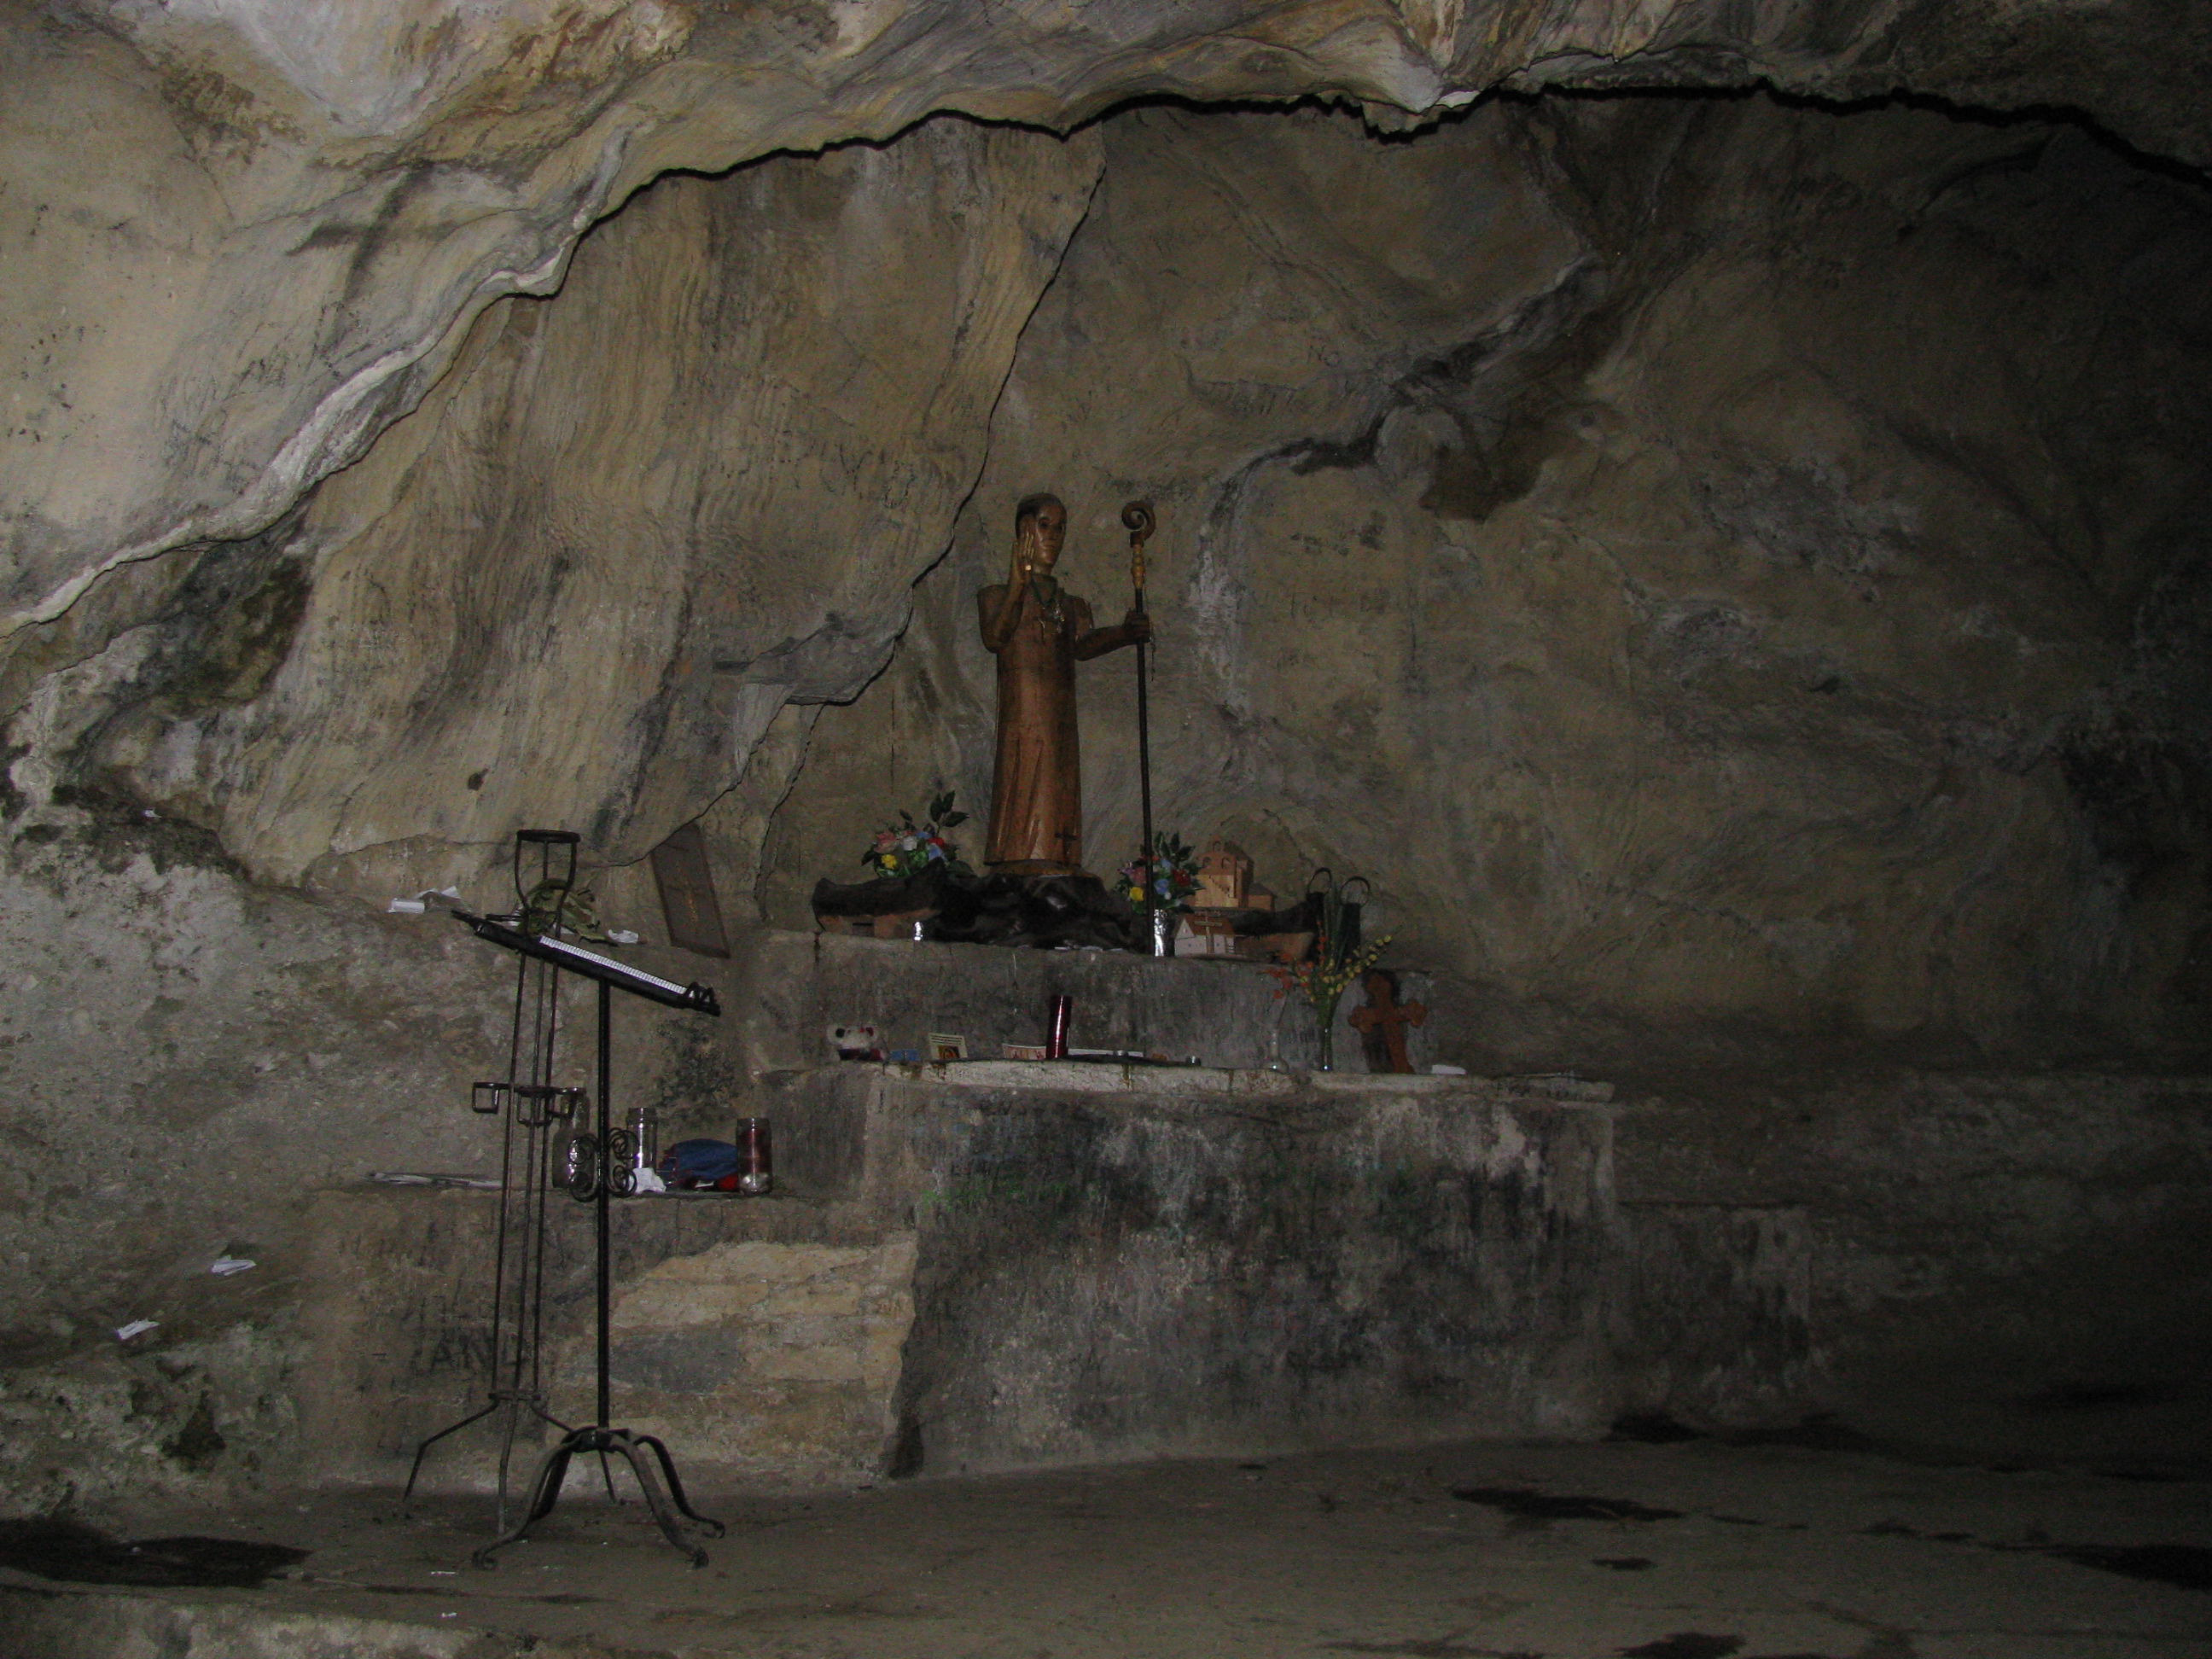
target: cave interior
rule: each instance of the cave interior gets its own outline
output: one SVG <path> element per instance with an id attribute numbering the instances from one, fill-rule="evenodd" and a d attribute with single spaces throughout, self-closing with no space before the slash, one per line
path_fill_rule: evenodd
<path id="1" fill-rule="evenodd" d="M 0 675 L 0 1630 L 21 1655 L 412 1653 L 442 1617 L 494 1652 L 745 1653 L 732 1619 L 801 1654 L 2090 1655 L 2212 1640 L 2212 40 L 2139 7 L 1896 8 L 1353 4 L 711 8 L 421 3 L 407 26 L 316 5 L 272 33 L 255 7 L 7 6 L 0 235 L 14 249 Z M 372 1176 L 501 1173 L 500 1121 L 469 1111 L 471 1085 L 507 1066 L 519 964 L 441 914 L 511 910 L 514 836 L 574 831 L 601 950 L 718 999 L 718 1019 L 619 1000 L 616 1094 L 675 1142 L 765 1116 L 778 1132 L 771 1195 L 623 1199 L 611 1222 L 616 1409 L 669 1442 L 696 1491 L 750 1517 L 717 1613 L 658 1583 L 653 1534 L 606 1536 L 579 1472 L 516 1598 L 411 1602 L 368 1580 L 447 1571 L 486 1535 L 500 1418 L 443 1448 L 414 1509 L 396 1499 L 420 1440 L 498 1385 L 488 1305 L 497 1194 Z M 1196 847 L 1231 841 L 1285 905 L 1321 870 L 1366 882 L 1365 933 L 1423 1012 L 1406 1073 L 1376 1073 L 1342 1003 L 1327 1071 L 1310 1008 L 1258 963 L 966 944 L 818 921 L 817 882 L 858 883 L 875 832 L 951 793 L 981 863 L 998 695 L 975 595 L 1006 577 L 1018 500 L 1048 489 L 1067 504 L 1064 585 L 1110 623 L 1129 603 L 1127 501 L 1150 502 L 1149 647 L 1079 667 L 1085 866 L 1108 877 L 1140 847 L 1139 673 L 1153 823 Z M 556 1195 L 546 1245 L 543 1398 L 589 1413 L 591 1222 Z M 1044 1593 L 1059 1549 L 1154 1561 L 1157 1626 L 1085 1579 Z M 1152 1069 L 1033 1061 L 1054 994 L 1075 997 L 1076 1041 L 1197 1061 Z M 578 982 L 547 1063 L 594 1088 L 589 997 Z M 893 1060 L 839 1060 L 824 1030 L 866 1024 Z M 1322 1540 L 1291 1506 L 1401 1529 Z M 897 1537 L 948 1539 L 933 1593 Z M 1438 1581 L 1422 1527 L 1477 1546 Z"/>

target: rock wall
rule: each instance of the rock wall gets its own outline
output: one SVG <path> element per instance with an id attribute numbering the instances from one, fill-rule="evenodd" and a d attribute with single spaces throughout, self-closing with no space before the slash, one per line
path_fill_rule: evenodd
<path id="1" fill-rule="evenodd" d="M 885 680 L 817 726 L 811 759 L 769 835 L 771 914 L 794 920 L 823 843 L 849 843 L 939 780 L 986 799 L 994 690 L 971 595 L 1002 574 L 1014 499 L 1050 486 L 1072 503 L 1068 583 L 1109 610 L 1127 593 L 1121 503 L 1155 499 L 1153 720 L 1158 820 L 1192 838 L 1231 833 L 1280 887 L 1319 862 L 1375 878 L 1404 957 L 1456 972 L 1460 1058 L 1483 1066 L 1639 1066 L 1697 1053 L 1808 1059 L 1822 1044 L 1887 1046 L 1934 1058 L 2201 1053 L 2207 980 L 2207 485 L 2194 459 L 2212 425 L 2196 362 L 2207 333 L 2208 200 L 2066 129 L 1890 110 L 1847 117 L 1753 99 L 1498 103 L 1411 143 L 1380 143 L 1346 117 L 1139 112 L 1107 124 L 1104 182 L 1021 347 L 994 422 L 988 466 Z M 1085 669 L 1091 862 L 1109 868 L 1136 847 L 1132 672 L 1126 655 Z"/>
<path id="2" fill-rule="evenodd" d="M 1632 1231 L 1670 1247 L 1681 1216 L 1712 1206 L 1776 1217 L 1802 1243 L 1808 1386 L 1848 1410 L 1852 1422 L 1898 1441 L 2038 1463 L 2075 1462 L 2144 1474 L 2201 1469 L 2212 1452 L 2203 1403 L 2211 1387 L 2202 1338 L 2212 1296 L 2202 1242 L 2212 1223 L 2212 1096 L 2203 1079 L 1863 1072 L 1795 1087 L 1759 1079 L 1688 1079 L 1639 1100 L 1618 1120 L 1620 1192 Z M 1692 1387 L 1682 1414 L 1724 1419 L 1739 1398 L 1700 1401 Z M 1710 1329 L 1674 1346 L 1674 1361 L 1705 1357 Z"/>
<path id="3" fill-rule="evenodd" d="M 134 794 L 206 823 L 258 877 L 383 892 L 448 880 L 458 847 L 499 850 L 514 825 L 555 823 L 583 830 L 602 860 L 630 862 L 732 787 L 780 709 L 850 695 L 878 672 L 906 619 L 911 581 L 940 554 L 945 525 L 970 488 L 1013 346 L 1097 179 L 1097 143 L 939 120 L 891 147 L 767 163 L 722 181 L 668 179 L 585 244 L 558 302 L 511 299 L 487 311 L 437 391 L 254 553 L 228 556 L 287 636 L 251 688 L 212 688 L 202 607 L 180 599 L 102 726 L 77 741 Z"/>
<path id="4" fill-rule="evenodd" d="M 1921 1057 L 2184 1063 L 2202 1051 L 2205 923 L 2205 209 L 2202 188 L 2060 125 L 1814 110 L 1750 98 L 1498 100 L 1424 135 L 1384 140 L 1350 114 L 1133 111 L 1069 137 L 945 118 L 895 142 L 659 184 L 581 245 L 557 299 L 498 299 L 434 225 L 471 175 L 450 158 L 349 241 L 354 298 L 332 302 L 315 215 L 237 195 L 260 237 L 298 234 L 301 263 L 251 285 L 142 248 L 124 287 L 91 207 L 67 192 L 18 317 L 33 366 L 72 304 L 102 318 L 17 428 L 20 626 L 0 672 L 8 767 L 0 945 L 12 966 L 0 1133 L 21 1153 L 0 1228 L 33 1294 L 7 1310 L 12 1478 L 44 1504 L 118 1480 L 240 1474 L 286 1437 L 298 1282 L 285 1251 L 303 1189 L 378 1165 L 448 1162 L 460 1090 L 495 1048 L 502 975 L 458 935 L 368 917 L 359 902 L 456 880 L 477 904 L 500 902 L 503 837 L 532 820 L 586 830 L 599 860 L 629 860 L 700 813 L 732 915 L 800 921 L 803 890 L 939 778 L 983 798 L 991 685 L 969 607 L 1002 562 L 1013 497 L 1057 486 L 1078 513 L 1071 583 L 1103 601 L 1118 593 L 1120 501 L 1156 496 L 1163 819 L 1243 838 L 1277 881 L 1322 860 L 1377 879 L 1406 957 L 1438 967 L 1439 1056 L 1504 1071 L 1907 1050 Z M 165 82 L 127 46 L 26 23 L 46 177 L 80 135 L 86 62 L 125 89 L 100 143 Z M 1126 657 L 1087 671 L 1095 863 L 1133 840 Z M 238 155 L 176 161 L 177 188 L 225 190 L 282 151 L 216 133 Z M 600 875 L 611 915 L 656 935 L 650 882 L 634 862 Z M 309 307 L 363 355 L 278 348 Z M 139 291 L 188 269 L 214 310 L 165 312 Z M 205 1261 L 236 1243 L 264 1249 L 266 1275 L 210 1282 Z M 161 1312 L 167 1334 L 143 1355 L 118 1348 L 112 1325 Z M 392 357 L 398 295 L 422 350 Z M 110 219 L 152 237 L 143 201 Z"/>
<path id="5" fill-rule="evenodd" d="M 611 1214 L 610 1393 L 616 1422 L 666 1439 L 688 1479 L 797 1485 L 866 1480 L 879 1473 L 893 1428 L 891 1406 L 913 1312 L 914 1235 L 803 1203 L 708 1196 L 619 1202 Z M 487 1404 L 494 1376 L 488 1310 L 496 1197 L 479 1193 L 356 1188 L 323 1193 L 315 1202 L 300 1394 L 303 1482 L 403 1483 L 422 1440 Z M 557 1194 L 547 1224 L 541 1382 L 548 1407 L 566 1422 L 588 1413 L 595 1387 L 592 1212 Z M 496 1414 L 441 1442 L 423 1460 L 425 1490 L 495 1490 L 503 1419 Z M 528 1419 L 520 1425 L 509 1472 L 511 1498 L 522 1493 L 556 1434 Z"/>
<path id="6" fill-rule="evenodd" d="M 0 1250 L 11 1285 L 0 1320 L 0 1480 L 13 1507 L 45 1510 L 109 1494 L 283 1477 L 296 1466 L 298 1318 L 307 1265 L 307 1202 L 315 1188 L 380 1169 L 471 1167 L 478 1152 L 465 1106 L 469 1081 L 504 1052 L 508 974 L 450 924 L 437 933 L 314 905 L 296 895 L 248 885 L 200 834 L 137 809 L 108 809 L 68 832 L 35 825 L 14 836 L 1 877 L 0 1140 Z M 233 1277 L 210 1272 L 226 1254 L 256 1264 Z M 121 1340 L 116 1331 L 145 1319 L 155 1328 Z"/>
<path id="7" fill-rule="evenodd" d="M 2209 151 L 2196 82 L 2207 57 L 2203 27 L 2148 0 L 2085 9 L 2051 0 L 1999 7 L 1869 8 L 1851 0 L 1554 5 L 1534 0 L 1236 0 L 1206 8 L 1136 0 L 1083 9 L 882 3 L 859 9 L 795 3 L 732 11 L 602 0 L 412 1 L 403 8 L 219 0 L 151 7 L 131 0 L 10 1 L 0 12 L 9 72 L 0 120 L 0 227 L 16 275 L 0 335 L 13 369 L 0 449 L 0 635 L 38 656 L 146 614 L 148 577 L 126 567 L 169 549 L 255 535 L 405 412 L 449 365 L 478 311 L 504 294 L 551 292 L 587 227 L 667 169 L 718 171 L 774 153 L 892 136 L 936 110 L 1065 126 L 1132 97 L 1352 98 L 1387 121 L 1461 106 L 1497 84 L 1784 84 L 1841 97 L 1907 88 L 2000 107 L 2036 103 L 2094 109 L 2141 144 L 2203 162 Z"/>
<path id="8" fill-rule="evenodd" d="M 587 245 L 562 301 L 495 307 L 434 396 L 363 460 L 264 536 L 134 567 L 143 615 L 85 603 L 53 636 L 14 738 L 0 939 L 9 963 L 0 1129 L 20 1155 L 0 1196 L 0 1243 L 31 1280 L 0 1320 L 21 1385 L 10 1454 L 45 1501 L 113 1483 L 251 1477 L 246 1419 L 285 1435 L 305 1194 L 374 1168 L 478 1168 L 465 1092 L 504 1052 L 507 964 L 443 921 L 371 918 L 362 903 L 459 880 L 479 908 L 511 905 L 504 842 L 520 823 L 567 823 L 633 857 L 726 791 L 717 842 L 743 842 L 744 801 L 773 805 L 799 753 L 778 711 L 852 691 L 876 671 L 975 470 L 1013 343 L 1096 180 L 1096 143 L 945 121 L 893 148 L 770 163 L 724 181 L 670 180 Z M 228 1427 L 228 1456 L 165 1456 L 203 1401 Z M 187 1357 L 189 1346 L 240 1322 L 257 1334 L 246 1356 Z M 241 1240 L 264 1264 L 241 1281 L 208 1279 L 207 1263 Z M 653 908 L 643 872 L 607 896 L 611 921 Z M 126 1349 L 112 1328 L 145 1316 L 161 1328 Z"/>

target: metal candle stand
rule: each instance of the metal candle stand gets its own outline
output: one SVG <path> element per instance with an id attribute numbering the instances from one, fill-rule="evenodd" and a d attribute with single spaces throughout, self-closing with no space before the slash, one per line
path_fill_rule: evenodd
<path id="1" fill-rule="evenodd" d="M 514 860 L 518 911 L 507 919 L 453 912 L 476 936 L 516 951 L 520 958 L 507 1080 L 476 1085 L 473 1109 L 502 1115 L 502 1184 L 495 1257 L 492 1389 L 486 1406 L 430 1436 L 419 1445 L 406 1490 L 410 1496 L 425 1454 L 434 1443 L 505 1407 L 508 1411 L 499 1463 L 498 1537 L 471 1555 L 476 1566 L 492 1567 L 496 1551 L 520 1540 L 556 1506 L 573 1459 L 597 1454 L 611 1500 L 615 1495 L 608 1455 L 627 1460 L 665 1540 L 702 1567 L 708 1557 L 686 1534 L 685 1522 L 711 1538 L 723 1535 L 723 1525 L 691 1510 L 671 1454 L 660 1440 L 610 1425 L 611 1196 L 634 1190 L 632 1131 L 614 1122 L 611 1109 L 611 996 L 617 988 L 670 1006 L 719 1016 L 719 1002 L 709 986 L 674 984 L 557 939 L 574 881 L 578 836 L 562 830 L 519 831 Z M 574 1427 L 552 1416 L 544 1402 L 541 1360 L 547 1201 L 553 1125 L 574 1118 L 589 1123 L 568 1138 L 561 1180 L 571 1197 L 595 1206 L 596 1413 L 592 1425 Z M 562 971 L 580 975 L 597 985 L 597 1099 L 550 1084 Z M 520 1522 L 507 1526 L 507 1474 L 515 1431 L 525 1410 L 564 1432 L 541 1462 Z M 526 892 L 521 876 L 526 846 L 538 848 L 538 882 Z"/>

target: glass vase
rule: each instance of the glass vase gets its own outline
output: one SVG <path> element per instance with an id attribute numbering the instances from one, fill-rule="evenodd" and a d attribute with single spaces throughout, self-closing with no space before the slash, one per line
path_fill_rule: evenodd
<path id="1" fill-rule="evenodd" d="M 1339 999 L 1333 997 L 1325 1002 L 1316 1001 L 1314 1005 L 1316 1021 L 1316 1071 L 1328 1072 L 1334 1070 L 1334 1043 L 1335 1017 Z"/>

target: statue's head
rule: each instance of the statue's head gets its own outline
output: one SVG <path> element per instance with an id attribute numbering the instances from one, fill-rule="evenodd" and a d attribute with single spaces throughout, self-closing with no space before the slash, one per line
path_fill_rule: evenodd
<path id="1" fill-rule="evenodd" d="M 1016 516 L 1016 541 L 1018 556 L 1025 556 L 1033 568 L 1040 571 L 1049 571 L 1060 555 L 1066 535 L 1066 511 L 1061 501 L 1049 493 L 1028 495 L 1018 503 Z"/>

